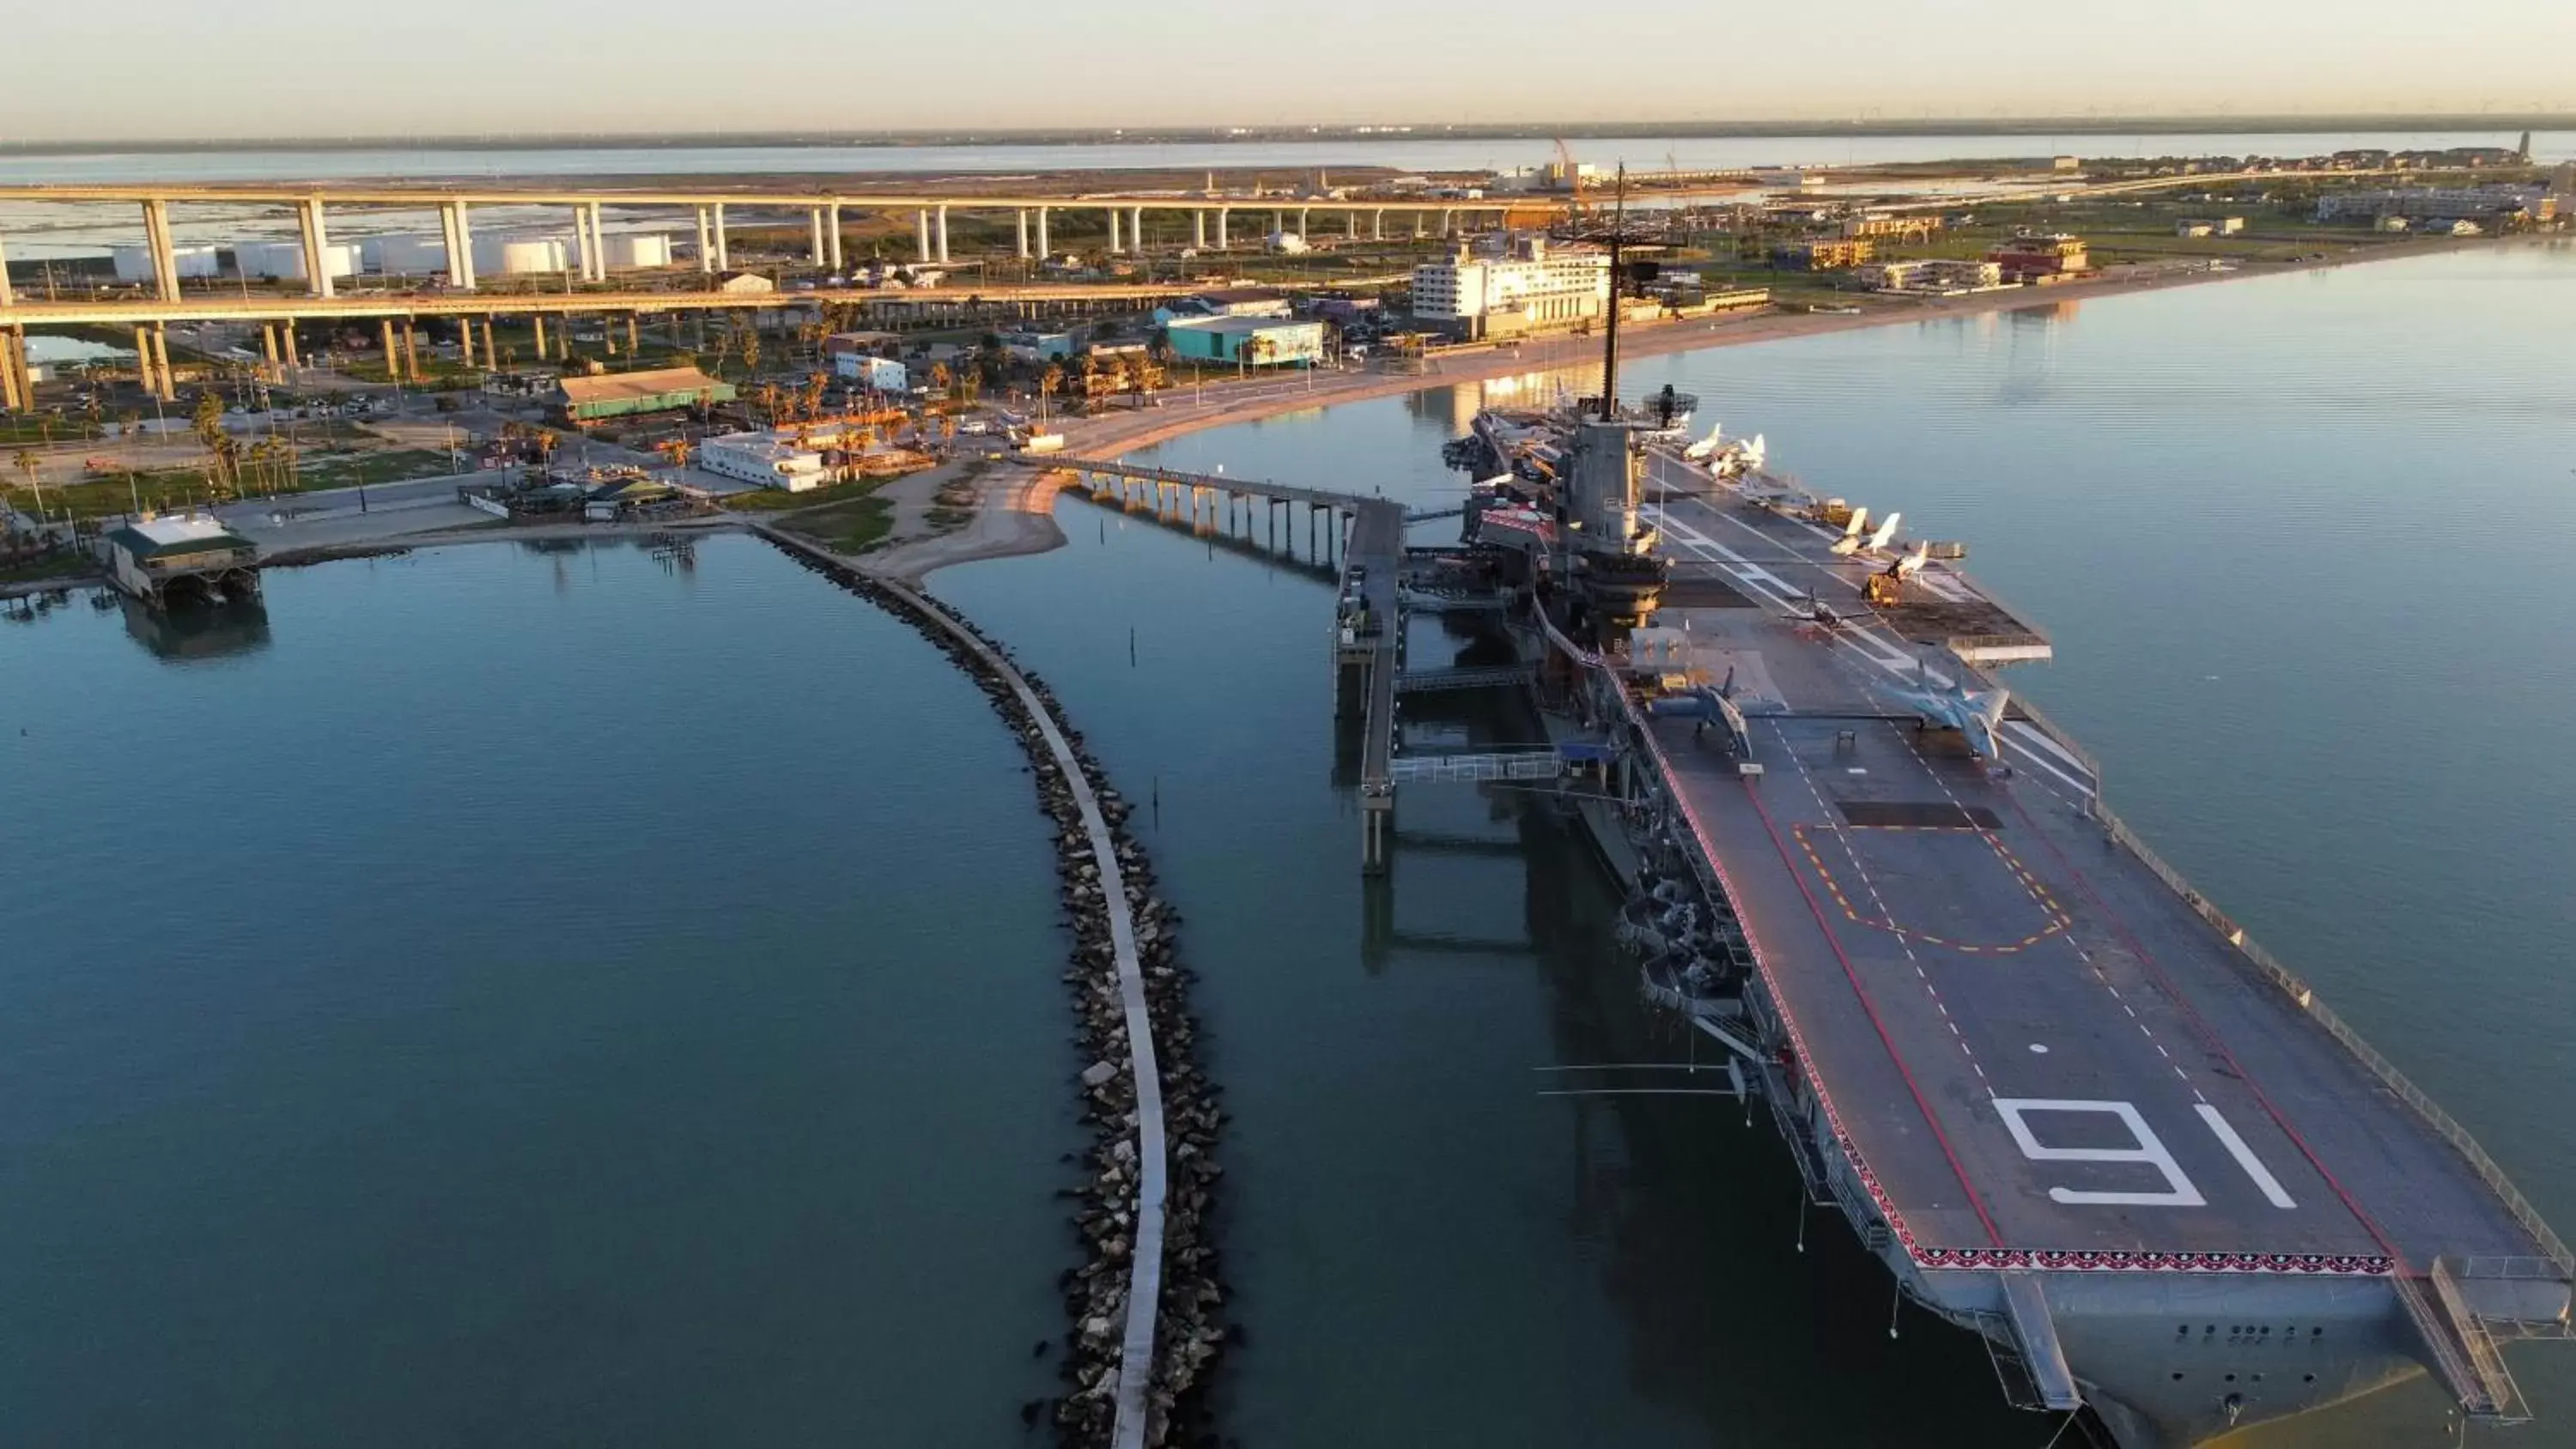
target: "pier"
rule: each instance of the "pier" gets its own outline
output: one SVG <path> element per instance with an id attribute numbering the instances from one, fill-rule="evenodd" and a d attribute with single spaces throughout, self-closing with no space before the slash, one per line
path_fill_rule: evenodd
<path id="1" fill-rule="evenodd" d="M 1375 875 L 1387 871 L 1394 836 L 1396 701 L 1402 683 L 1406 509 L 1394 501 L 1325 489 L 1104 460 L 1029 458 L 1028 465 L 1074 473 L 1092 499 L 1151 510 L 1159 521 L 1295 555 L 1297 510 L 1304 509 L 1308 539 L 1306 562 L 1329 570 L 1339 585 L 1331 638 L 1336 718 L 1358 719 L 1363 873 Z M 1457 682 L 1435 679 L 1428 687 L 1461 687 Z M 1256 502 L 1264 519 L 1255 525 Z"/>

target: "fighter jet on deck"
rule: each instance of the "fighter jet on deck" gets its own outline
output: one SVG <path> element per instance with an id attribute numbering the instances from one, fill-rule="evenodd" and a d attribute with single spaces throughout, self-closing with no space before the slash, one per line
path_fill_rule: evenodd
<path id="1" fill-rule="evenodd" d="M 1930 678 L 1927 666 L 1919 664 L 1919 682 L 1916 688 L 1883 688 L 1881 692 L 1919 717 L 1922 727 L 1959 731 L 1978 755 L 1990 759 L 2001 759 L 2000 731 L 2010 692 L 2002 688 L 1968 690 L 1954 678 L 1936 685 Z"/>
<path id="2" fill-rule="evenodd" d="M 1747 718 L 1733 700 L 1736 672 L 1730 666 L 1724 682 L 1714 687 L 1701 685 L 1653 700 L 1649 706 L 1650 713 L 1662 716 L 1698 719 L 1703 730 L 1709 723 L 1717 723 L 1728 733 L 1730 745 L 1740 757 L 1750 757 L 1752 745 Z"/>

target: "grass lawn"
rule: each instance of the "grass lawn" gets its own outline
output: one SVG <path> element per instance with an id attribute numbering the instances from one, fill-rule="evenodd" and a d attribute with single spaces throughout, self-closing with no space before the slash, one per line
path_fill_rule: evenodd
<path id="1" fill-rule="evenodd" d="M 892 529 L 894 504 L 889 500 L 868 495 L 798 513 L 783 526 L 845 555 L 865 552 L 882 542 Z"/>
<path id="2" fill-rule="evenodd" d="M 43 418 L 20 415 L 0 416 L 0 445 L 40 444 L 51 442 L 95 440 L 102 435 L 101 427 L 84 419 Z"/>
<path id="3" fill-rule="evenodd" d="M 889 479 L 866 478 L 791 494 L 783 489 L 763 488 L 727 496 L 721 500 L 721 507 L 734 512 L 780 513 L 801 510 L 868 498 Z"/>
<path id="4" fill-rule="evenodd" d="M 12 563 L 0 563 L 0 584 L 26 583 L 54 579 L 73 579 L 96 576 L 103 572 L 94 558 L 80 551 L 64 551 L 43 557 Z"/>
<path id="5" fill-rule="evenodd" d="M 298 479 L 303 491 L 371 485 L 450 474 L 454 469 L 449 455 L 444 449 L 400 449 L 354 453 L 306 453 L 299 462 Z"/>
<path id="6" fill-rule="evenodd" d="M 210 486 L 204 463 L 109 474 L 68 485 L 48 485 L 43 492 L 48 511 L 68 510 L 74 518 L 90 519 L 128 514 L 138 501 L 146 509 L 165 510 L 231 500 L 232 494 L 217 496 Z M 307 454 L 302 458 L 292 487 L 279 486 L 282 480 L 266 476 L 244 478 L 247 494 L 307 492 L 447 475 L 451 467 L 445 450 L 413 449 L 345 454 Z M 32 512 L 33 495 L 19 485 L 21 506 Z"/>

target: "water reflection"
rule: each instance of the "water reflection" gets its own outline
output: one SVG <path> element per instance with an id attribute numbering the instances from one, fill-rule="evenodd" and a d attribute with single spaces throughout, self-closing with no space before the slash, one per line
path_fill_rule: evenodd
<path id="1" fill-rule="evenodd" d="M 182 604 L 159 610 L 122 595 L 117 597 L 127 635 L 158 658 L 175 661 L 196 661 L 255 653 L 267 649 L 271 641 L 267 607 L 263 600 L 236 600 L 217 605 Z"/>

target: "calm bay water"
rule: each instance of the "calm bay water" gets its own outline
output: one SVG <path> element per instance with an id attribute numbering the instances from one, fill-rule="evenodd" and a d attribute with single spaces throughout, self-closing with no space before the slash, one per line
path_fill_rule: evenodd
<path id="1" fill-rule="evenodd" d="M 2576 928 L 2576 762 L 2558 740 L 2576 708 L 2576 610 L 2561 583 L 2567 539 L 2576 539 L 2576 249 L 2527 245 L 1632 362 L 1622 373 L 1632 394 L 1672 382 L 1703 397 L 1700 421 L 1769 434 L 1773 458 L 1811 485 L 1973 544 L 1971 566 L 2053 632 L 2061 660 L 2009 675 L 2101 755 L 2120 811 L 2464 1121 L 2557 1224 L 2576 1227 L 2576 1101 L 2564 1063 L 2576 994 L 2563 962 Z M 1267 1154 L 1346 1175 L 1351 1216 L 1421 1215 L 1423 1243 L 1501 1231 L 1525 1198 L 1515 1175 L 1570 1155 L 1544 1112 L 1499 1125 L 1480 1160 L 1415 1169 L 1394 1145 L 1449 1144 L 1471 1079 L 1498 1084 L 1542 1048 L 1493 1034 L 1498 996 L 1564 1026 L 1567 1010 L 1522 968 L 1482 971 L 1403 1039 L 1295 1047 L 1266 1040 L 1283 1009 L 1379 1025 L 1383 981 L 1326 976 L 1244 1008 L 1213 972 L 1207 998 L 1239 1093 L 1281 1074 L 1278 1120 L 1238 1103 L 1246 1309 L 1268 1333 L 1235 1368 L 1252 1425 L 1379 1390 L 1378 1359 L 1421 1363 L 1422 1348 L 1348 1342 L 1374 1325 L 1377 1300 L 1453 1299 L 1444 1342 L 1561 1334 L 1553 1374 L 1430 1374 L 1494 1443 L 1554 1443 L 1547 1414 L 1659 1414 L 1636 1442 L 1747 1442 L 1745 1416 L 1888 1394 L 1923 1411 L 1890 1442 L 1968 1446 L 2021 1441 L 1980 1414 L 1994 1389 L 1932 1342 L 1861 1346 L 1836 1335 L 1878 1325 L 1884 1283 L 1785 1249 L 1777 1152 L 1713 1110 L 1618 1108 L 1588 1141 L 1621 1163 L 1595 1184 L 1618 1208 L 1605 1218 L 1566 1212 L 1485 1263 L 1474 1294 L 1414 1260 L 1375 1265 L 1358 1326 L 1315 1304 L 1308 1338 L 1267 1312 L 1270 1297 L 1328 1300 L 1351 1286 L 1315 1265 L 1305 1218 L 1276 1220 L 1256 1185 Z M 1159 450 L 1168 465 L 1316 482 L 1435 505 L 1459 493 L 1436 451 L 1488 396 L 1531 398 L 1597 381 L 1565 374 L 1429 392 L 1191 436 Z M 1215 816 L 1300 775 L 1268 733 L 1326 708 L 1302 625 L 1278 649 L 1305 702 L 1238 695 L 1240 680 L 1212 684 L 1199 718 L 1233 720 L 1229 746 L 1197 760 L 1167 700 L 1133 728 L 1171 737 L 1161 751 L 1111 752 L 1121 769 L 1205 770 Z M 2258 1436 L 2276 1445 L 2447 1443 L 2433 1394 L 2417 1387 Z M 1087 672 L 1124 667 L 1088 617 L 1041 619 L 1011 601 L 1028 585 L 998 568 L 945 585 Z M 1211 583 L 1129 593 L 1112 582 L 1115 622 L 1242 649 L 1273 631 L 1196 615 L 1222 593 Z M 1289 1106 L 1304 1073 L 1344 1073 L 1366 1048 L 1401 1085 L 1370 1092 L 1370 1141 L 1339 1141 Z M 1480 918 L 1520 875 L 1575 868 L 1537 860 L 1477 887 L 1398 855 L 1398 910 Z M 2576 1446 L 2576 1360 L 2547 1344 L 2516 1357 L 2542 1422 L 2515 1443 Z M 1604 1060 L 1636 1012 L 1605 1000 L 1586 1021 L 1606 1036 L 1556 1038 L 1568 1061 Z M 1317 909 L 1269 951 L 1341 961 L 1335 910 Z M 1206 915 L 1225 891 L 1267 896 L 1275 881 L 1228 885 L 1183 851 L 1182 903 Z M 1765 1354 L 1716 1329 L 1677 1345 L 1657 1330 L 1692 1315 L 1742 1315 Z M 1340 889 L 1350 842 L 1321 839 L 1299 898 Z M 1688 1223 L 1703 1255 L 1603 1224 Z M 1662 1380 L 1638 1367 L 1653 1345 L 1690 1364 Z M 1414 789 L 1403 818 L 1471 806 Z M 1115 680 L 1075 694 L 1084 711 L 1114 709 Z M 1067 504 L 1078 559 L 1092 529 L 1086 504 Z M 1624 1367 L 1600 1361 L 1604 1335 L 1633 1356 Z"/>
<path id="2" fill-rule="evenodd" d="M 1054 1384 L 1029 1345 L 1058 1331 L 1068 1054 L 1044 843 L 1011 747 L 973 692 L 913 636 L 745 540 L 710 540 L 683 571 L 630 547 L 544 555 L 500 545 L 278 574 L 262 638 L 166 640 L 82 607 L 0 633 L 0 857 L 11 862 L 0 1040 L 0 1395 L 35 1441 L 1021 1442 L 1013 1407 Z M 1811 483 L 1974 544 L 1973 566 L 2055 633 L 2062 662 L 2011 676 L 2103 755 L 2122 811 L 2473 1128 L 2550 1217 L 2576 1226 L 2576 1125 L 2564 1063 L 2576 771 L 2553 737 L 2576 712 L 2576 613 L 2557 580 L 2575 529 L 2576 253 L 2524 246 L 1636 362 L 1632 390 L 1674 381 Z M 1324 579 L 1067 498 L 1064 551 L 942 572 L 934 582 L 1047 676 L 1127 794 L 1186 925 L 1210 1067 L 1227 1088 L 1226 1268 L 1247 1336 L 1218 1381 L 1222 1423 L 1242 1444 L 2041 1446 L 2055 1425 L 2003 1410 L 1982 1349 L 1912 1312 L 1888 1338 L 1889 1283 L 1822 1214 L 1799 1251 L 1798 1180 L 1768 1128 L 1722 1098 L 1543 1098 L 1566 1065 L 1691 1059 L 1691 1040 L 1637 1002 L 1599 867 L 1526 796 L 1409 788 L 1391 883 L 1359 879 L 1355 804 L 1331 732 Z M 1334 409 L 1180 440 L 1164 460 L 1441 502 L 1457 492 L 1436 451 L 1490 391 L 1480 386 Z M 2268 1446 L 2449 1443 L 2433 1394 L 2418 1387 L 2258 1437 Z M 2576 1363 L 2541 1345 L 2517 1358 L 2543 1422 L 2512 1443 L 2576 1446 Z M 1415 737 L 1470 741 L 1523 730 L 1512 710 L 1438 698 L 1407 710 Z M 1438 664 L 1467 646 L 1418 620 L 1412 658 Z"/>
<path id="3" fill-rule="evenodd" d="M 1047 843 L 1017 751 L 978 693 L 917 636 L 747 538 L 702 542 L 690 568 L 620 545 L 546 555 L 501 544 L 271 574 L 265 630 L 170 639 L 78 605 L 0 632 L 0 857 L 9 863 L 0 975 L 0 1440 L 61 1445 L 1018 1443 L 1017 1404 L 1055 1389 L 1032 1344 L 1062 1331 L 1051 1280 L 1077 1257 L 1051 1192 L 1072 1180 L 1065 1009 Z"/>

